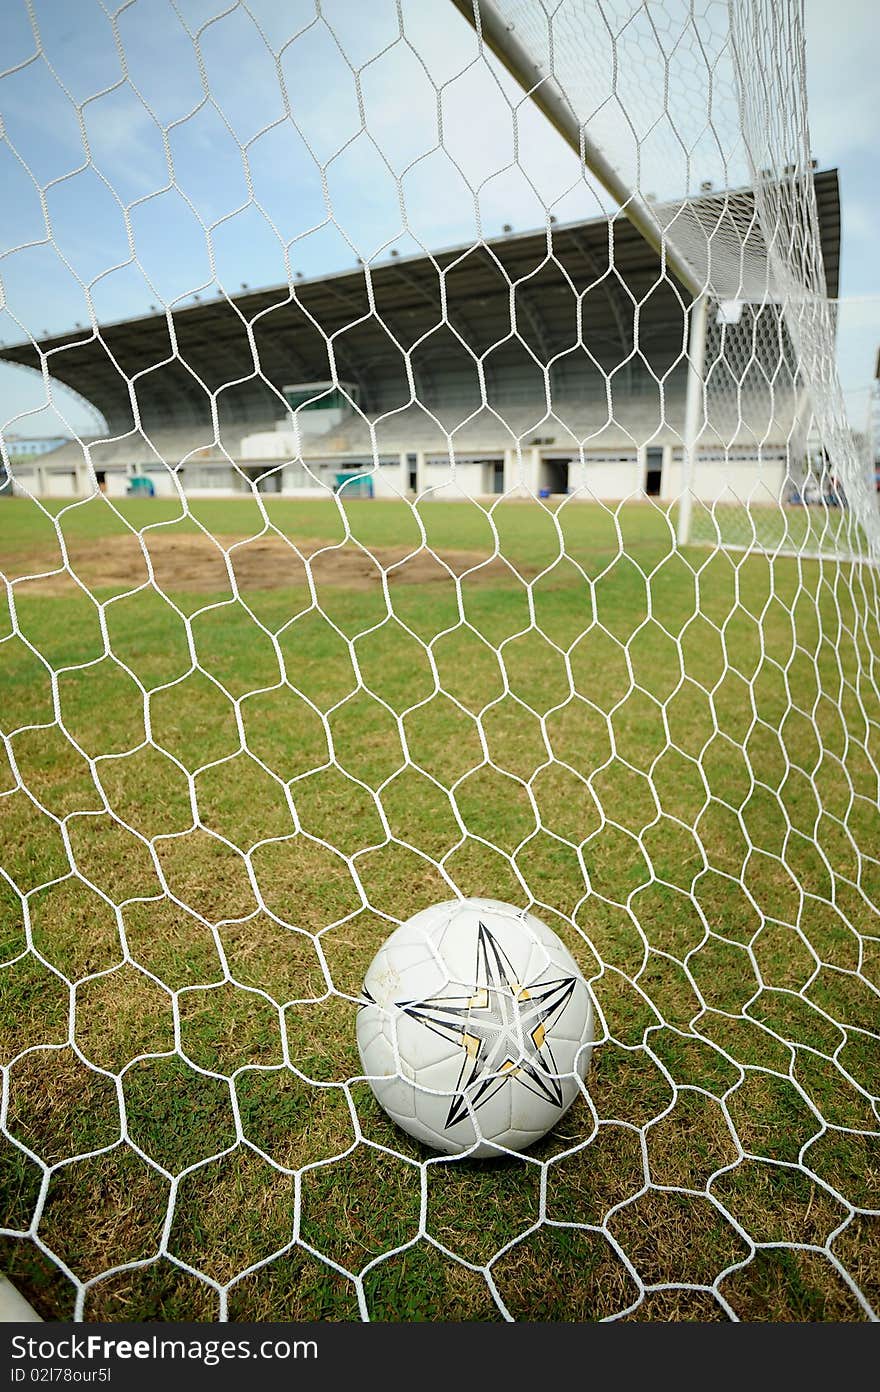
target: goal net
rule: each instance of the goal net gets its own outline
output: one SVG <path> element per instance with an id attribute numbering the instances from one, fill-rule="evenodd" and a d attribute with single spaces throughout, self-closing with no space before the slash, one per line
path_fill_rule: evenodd
<path id="1" fill-rule="evenodd" d="M 0 252 L 1 739 L 0 1267 L 45 1317 L 87 1319 L 869 1319 L 878 1308 L 879 701 L 877 685 L 880 531 L 872 468 L 846 417 L 835 361 L 839 213 L 835 172 L 819 169 L 809 142 L 800 0 L 391 0 L 366 7 L 344 0 L 138 0 L 115 8 L 98 0 L 75 13 L 9 6 L 0 85 L 0 167 L 10 193 Z M 390 931 L 422 907 L 471 895 L 527 907 L 562 937 L 590 985 L 597 1039 L 580 1100 L 538 1146 L 490 1161 L 434 1155 L 398 1130 L 374 1100 L 354 1043 L 364 970 Z"/>

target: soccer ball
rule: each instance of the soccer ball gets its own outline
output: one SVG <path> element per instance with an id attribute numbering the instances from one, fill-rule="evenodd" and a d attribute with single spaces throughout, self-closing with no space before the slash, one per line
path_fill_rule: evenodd
<path id="1" fill-rule="evenodd" d="M 425 1144 L 446 1153 L 493 1156 L 530 1147 L 558 1122 L 578 1095 L 589 1064 L 593 1038 L 593 1007 L 585 980 L 561 939 L 534 915 L 499 901 L 475 898 L 439 903 L 411 917 L 385 941 L 366 973 L 357 1023 L 357 1038 L 364 1073 L 382 1107 L 401 1128 Z"/>

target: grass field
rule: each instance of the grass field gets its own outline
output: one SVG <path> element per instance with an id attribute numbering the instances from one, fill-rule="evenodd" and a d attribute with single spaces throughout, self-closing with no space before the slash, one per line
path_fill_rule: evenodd
<path id="1" fill-rule="evenodd" d="M 129 1319 L 427 1319 L 593 1319 L 633 1311 L 633 1318 L 859 1319 L 880 1302 L 879 1058 L 880 698 L 871 679 L 880 645 L 869 577 L 850 565 L 673 549 L 669 518 L 653 507 L 500 505 L 491 516 L 474 503 L 346 505 L 266 499 L 273 537 L 254 503 L 206 500 L 182 520 L 174 502 L 54 504 L 70 570 L 49 515 L 27 500 L 0 501 L 0 569 L 11 582 L 0 618 L 0 830 L 6 879 L 0 882 L 0 1060 L 6 1067 L 0 1166 L 4 1213 L 0 1265 L 46 1318 Z M 457 891 L 529 903 L 564 938 L 591 984 L 603 1024 L 584 1099 L 524 1160 L 438 1162 L 386 1121 L 359 1075 L 353 1020 L 364 968 L 398 920 Z M 141 527 L 158 585 L 149 584 Z"/>

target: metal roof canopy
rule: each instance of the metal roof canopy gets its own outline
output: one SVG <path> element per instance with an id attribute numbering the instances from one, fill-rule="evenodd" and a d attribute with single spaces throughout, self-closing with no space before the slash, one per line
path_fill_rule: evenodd
<path id="1" fill-rule="evenodd" d="M 483 396 L 496 408 L 545 393 L 543 365 L 562 355 L 552 369 L 554 390 L 562 400 L 604 394 L 606 373 L 625 371 L 622 388 L 683 368 L 683 307 L 691 295 L 662 273 L 660 257 L 630 220 L 600 218 L 380 263 L 215 300 L 0 349 L 0 359 L 47 372 L 101 410 L 113 436 L 134 430 L 133 394 L 143 428 L 211 424 L 211 393 L 215 393 L 221 422 L 265 423 L 287 414 L 281 388 L 292 382 L 350 381 L 359 387 L 361 410 L 375 414 L 404 406 L 412 400 L 407 353 L 419 401 L 431 406 L 447 400 L 477 408 Z M 821 245 L 829 297 L 837 296 L 840 228 L 837 170 L 815 174 Z M 709 193 L 692 202 L 702 216 L 724 216 L 733 205 L 748 206 L 750 191 Z M 639 305 L 638 356 L 633 357 L 635 306 Z"/>

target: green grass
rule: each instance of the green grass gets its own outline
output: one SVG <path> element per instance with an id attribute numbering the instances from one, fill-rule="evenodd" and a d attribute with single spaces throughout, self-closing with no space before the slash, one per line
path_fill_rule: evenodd
<path id="1" fill-rule="evenodd" d="M 217 593 L 95 592 L 19 579 L 0 615 L 2 885 L 0 889 L 0 1058 L 9 1076 L 0 1165 L 7 1230 L 0 1261 L 46 1318 L 69 1318 L 79 1290 L 86 1319 L 215 1319 L 223 1287 L 232 1319 L 493 1319 L 504 1308 L 525 1319 L 592 1319 L 624 1311 L 652 1286 L 635 1317 L 701 1319 L 724 1314 L 711 1283 L 742 1318 L 837 1319 L 864 1315 L 828 1254 L 833 1252 L 876 1304 L 877 1230 L 858 1210 L 878 1209 L 877 1067 L 880 701 L 870 679 L 878 622 L 857 597 L 864 578 L 847 565 L 672 550 L 670 520 L 651 507 L 501 505 L 491 517 L 474 504 L 350 504 L 268 501 L 271 524 L 290 540 L 393 548 L 420 546 L 490 555 L 497 544 L 516 572 L 392 585 L 390 608 L 378 580 L 346 589 L 316 565 L 317 607 L 302 584 Z M 590 981 L 605 1024 L 584 1103 L 522 1161 L 439 1163 L 389 1124 L 357 1076 L 354 1003 L 368 961 L 396 921 L 452 892 L 530 902 L 568 943 Z M 247 538 L 264 527 L 256 504 L 205 500 L 183 519 L 175 503 L 125 500 L 116 507 L 131 527 Z M 0 567 L 11 577 L 46 573 L 62 563 L 55 527 L 31 502 L 0 503 Z M 103 499 L 52 510 L 75 558 L 126 530 Z M 158 1255 L 175 1176 L 180 1176 L 166 1251 Z M 755 1253 L 718 1204 L 761 1246 Z"/>
<path id="2" fill-rule="evenodd" d="M 755 547 L 782 553 L 844 558 L 861 557 L 869 554 L 865 532 L 849 509 L 830 506 L 793 504 L 781 508 L 768 494 L 764 500 L 757 499 L 750 505 L 737 502 L 719 502 L 712 508 L 696 504 L 692 521 L 691 537 L 694 542 L 715 546 L 721 543 L 731 548 L 745 549 Z"/>

